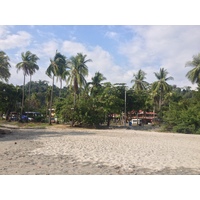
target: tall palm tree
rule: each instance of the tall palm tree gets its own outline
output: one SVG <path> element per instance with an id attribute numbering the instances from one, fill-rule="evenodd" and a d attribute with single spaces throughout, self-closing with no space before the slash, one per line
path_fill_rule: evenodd
<path id="1" fill-rule="evenodd" d="M 22 70 L 23 72 L 24 77 L 23 86 L 22 100 L 21 113 L 22 114 L 24 107 L 24 96 L 25 90 L 24 92 L 25 84 L 25 77 L 28 75 L 32 76 L 36 69 L 40 69 L 39 68 L 37 64 L 36 64 L 38 59 L 40 59 L 34 54 L 33 54 L 29 51 L 25 52 L 24 54 L 24 52 L 21 54 L 22 62 L 20 62 L 16 65 L 17 71 Z"/>
<path id="2" fill-rule="evenodd" d="M 30 67 L 30 73 L 29 71 L 30 75 L 29 90 L 29 103 L 30 103 L 31 89 L 31 83 L 33 74 L 37 71 L 35 70 L 39 70 L 39 66 L 36 64 L 37 60 L 39 60 L 39 58 L 34 54 L 33 53 L 32 58 L 33 63 L 36 63 L 34 64 L 31 66 Z"/>
<path id="3" fill-rule="evenodd" d="M 168 73 L 166 69 L 162 68 L 161 67 L 159 72 L 154 72 L 155 75 L 158 80 L 153 83 L 152 84 L 152 91 L 157 94 L 160 98 L 159 99 L 159 108 L 160 110 L 163 98 L 164 93 L 168 92 L 173 88 L 166 82 L 169 80 L 174 80 L 174 78 L 170 76 L 171 77 L 167 77 Z"/>
<path id="4" fill-rule="evenodd" d="M 103 74 L 99 72 L 96 72 L 94 77 L 92 77 L 92 82 L 89 82 L 88 85 L 92 85 L 91 92 L 92 95 L 96 95 L 94 94 L 97 93 L 99 88 L 101 88 L 102 85 L 101 84 L 102 80 L 103 81 L 107 79 L 103 76 Z"/>
<path id="5" fill-rule="evenodd" d="M 145 81 L 143 80 L 147 78 L 145 77 L 146 73 L 140 69 L 136 74 L 133 74 L 133 78 L 134 77 L 131 81 L 131 83 L 134 83 L 133 88 L 136 92 L 137 91 L 146 90 L 146 88 L 148 85 L 149 84 Z"/>
<path id="6" fill-rule="evenodd" d="M 8 56 L 7 56 L 5 52 L 1 51 L 0 52 L 0 79 L 2 80 L 6 80 L 4 81 L 8 82 L 8 78 L 9 80 L 11 73 L 10 75 L 9 69 L 11 66 L 9 62 L 10 60 Z"/>
<path id="7" fill-rule="evenodd" d="M 186 75 L 186 76 L 193 84 L 195 83 L 199 84 L 200 82 L 200 52 L 198 55 L 195 55 L 193 56 L 193 60 L 192 61 L 188 61 L 185 65 L 186 67 L 190 66 L 188 67 L 192 67 L 194 68 L 190 70 Z"/>
<path id="8" fill-rule="evenodd" d="M 69 75 L 67 81 L 71 88 L 73 85 L 74 91 L 74 100 L 75 98 L 75 97 L 78 93 L 78 89 L 86 85 L 86 81 L 85 78 L 88 74 L 88 68 L 86 64 L 87 62 L 91 62 L 93 60 L 89 59 L 86 60 L 86 56 L 88 55 L 83 55 L 82 53 L 78 53 L 76 56 L 72 56 L 69 63 L 70 65 Z M 74 101 L 75 103 L 75 100 Z"/>
<path id="9" fill-rule="evenodd" d="M 65 57 L 62 58 L 66 61 L 59 67 L 59 74 L 58 75 L 60 83 L 59 98 L 61 96 L 62 82 L 62 81 L 66 81 L 67 76 L 69 76 L 69 71 L 66 69 L 70 68 L 68 66 L 68 62 Z"/>
<path id="10" fill-rule="evenodd" d="M 64 70 L 66 66 L 65 67 L 66 63 L 66 57 L 57 51 L 56 52 L 56 53 L 53 60 L 51 58 L 50 60 L 50 64 L 46 71 L 46 74 L 53 80 L 52 83 L 51 97 L 49 109 L 49 124 L 51 124 L 51 113 L 52 109 L 53 95 L 54 79 L 55 75 L 57 78 L 57 80 L 61 77 L 63 76 Z"/>

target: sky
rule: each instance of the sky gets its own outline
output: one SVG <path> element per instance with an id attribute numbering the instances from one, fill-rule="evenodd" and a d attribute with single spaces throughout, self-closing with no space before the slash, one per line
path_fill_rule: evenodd
<path id="1" fill-rule="evenodd" d="M 158 72 L 162 68 L 166 69 L 174 80 L 167 83 L 180 87 L 189 86 L 195 89 L 196 85 L 192 85 L 190 81 L 185 77 L 186 73 L 192 68 L 185 67 L 185 63 L 193 58 L 192 57 L 200 52 L 200 26 L 196 25 L 0 25 L 0 50 L 4 51 L 9 56 L 11 65 L 11 76 L 9 82 L 15 85 L 22 85 L 23 81 L 23 77 L 22 72 L 16 70 L 16 64 L 21 61 L 21 52 L 30 51 L 38 56 L 40 60 L 38 61 L 39 69 L 32 77 L 32 81 L 46 80 L 51 83 L 51 79 L 45 74 L 45 72 L 50 63 L 50 58 L 54 57 L 56 50 L 63 54 L 68 58 L 74 56 L 78 53 L 82 53 L 92 60 L 88 65 L 89 74 L 86 80 L 91 82 L 91 78 L 99 71 L 112 83 L 126 83 L 130 88 L 132 85 L 133 73 L 137 73 L 140 68 L 146 73 L 146 81 L 150 83 L 157 81 L 154 72 Z M 26 82 L 30 79 L 27 76 Z"/>

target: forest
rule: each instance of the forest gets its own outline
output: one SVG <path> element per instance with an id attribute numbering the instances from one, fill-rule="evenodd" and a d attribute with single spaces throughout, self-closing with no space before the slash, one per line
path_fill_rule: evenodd
<path id="1" fill-rule="evenodd" d="M 121 120 L 129 121 L 129 113 L 133 110 L 136 114 L 141 110 L 145 112 L 157 112 L 159 123 L 163 128 L 163 130 L 168 131 L 181 133 L 200 134 L 200 54 L 194 55 L 192 61 L 186 62 L 185 66 L 190 67 L 185 77 L 193 83 L 198 85 L 197 90 L 193 90 L 189 87 L 180 88 L 175 85 L 171 85 L 167 82 L 175 77 L 171 77 L 166 69 L 162 68 L 157 72 L 153 72 L 157 80 L 152 83 L 145 82 L 146 74 L 141 68 L 137 73 L 133 74 L 132 80 L 126 80 L 132 83 L 132 88 L 127 87 L 125 83 L 111 83 L 106 81 L 106 77 L 99 71 L 95 73 L 90 82 L 85 81 L 88 74 L 88 68 L 87 63 L 93 61 L 85 55 L 80 53 L 69 58 L 57 51 L 54 57 L 49 61 L 49 65 L 46 70 L 46 75 L 52 79 L 51 83 L 44 80 L 32 81 L 32 77 L 39 68 L 37 62 L 39 58 L 29 51 L 21 53 L 21 62 L 16 64 L 16 70 L 23 72 L 22 85 L 7 84 L 10 77 L 10 59 L 4 51 L 0 51 L 0 115 L 8 119 L 10 112 L 17 112 L 22 116 L 27 111 L 41 112 L 43 117 L 40 121 L 51 124 L 52 115 L 54 113 L 59 123 L 65 123 L 70 122 L 72 126 L 78 125 L 85 126 L 98 127 L 104 125 L 109 126 L 113 118 L 113 114 L 117 114 Z M 59 81 L 60 87 L 55 86 L 55 81 Z M 28 80 L 26 84 L 26 77 Z"/>

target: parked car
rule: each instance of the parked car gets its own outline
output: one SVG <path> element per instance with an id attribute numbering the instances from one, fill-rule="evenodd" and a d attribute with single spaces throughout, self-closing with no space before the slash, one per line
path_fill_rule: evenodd
<path id="1" fill-rule="evenodd" d="M 22 115 L 20 119 L 22 123 L 23 122 L 28 122 L 28 117 L 26 115 Z"/>
<path id="2" fill-rule="evenodd" d="M 18 121 L 19 119 L 19 114 L 16 112 L 10 112 L 9 117 L 8 116 L 9 121 Z"/>
<path id="3" fill-rule="evenodd" d="M 43 115 L 39 112 L 25 112 L 25 114 L 28 118 L 28 121 L 31 122 L 40 122 L 44 119 Z"/>
<path id="4" fill-rule="evenodd" d="M 132 126 L 138 125 L 141 126 L 142 124 L 142 119 L 133 119 L 130 121 Z"/>

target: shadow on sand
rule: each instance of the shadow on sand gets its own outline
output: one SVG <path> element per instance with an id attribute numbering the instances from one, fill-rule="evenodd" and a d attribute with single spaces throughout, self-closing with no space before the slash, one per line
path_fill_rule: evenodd
<path id="1" fill-rule="evenodd" d="M 62 130 L 57 129 L 49 129 L 51 130 L 45 129 L 10 129 L 6 128 L 6 130 L 9 130 L 4 134 L 0 134 L 0 142 L 6 141 L 19 140 L 30 140 L 35 139 L 39 137 L 61 137 L 67 135 L 75 136 L 80 135 L 78 136 L 90 135 L 94 135 L 95 133 L 82 130 L 77 131 L 72 129 L 70 131 L 69 128 L 66 132 L 63 128 Z"/>

